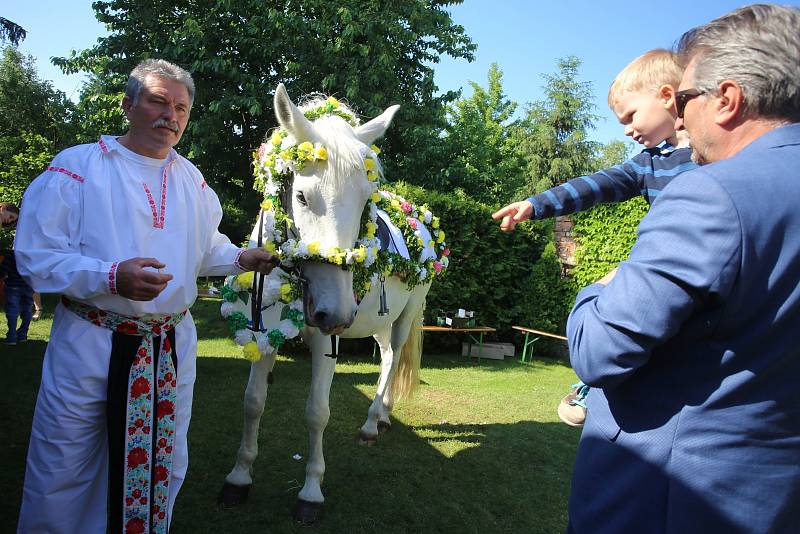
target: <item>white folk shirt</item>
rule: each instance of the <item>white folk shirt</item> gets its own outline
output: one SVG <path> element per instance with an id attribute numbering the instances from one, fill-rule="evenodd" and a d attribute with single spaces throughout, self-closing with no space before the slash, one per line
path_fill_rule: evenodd
<path id="1" fill-rule="evenodd" d="M 219 200 L 190 162 L 172 151 L 164 161 L 139 156 L 122 146 L 113 137 L 105 136 L 97 143 L 72 147 L 57 155 L 50 167 L 31 184 L 24 196 L 16 237 L 17 267 L 35 291 L 60 293 L 99 308 L 126 315 L 173 314 L 189 308 L 196 298 L 196 276 L 237 273 L 236 260 L 240 250 L 216 230 L 223 215 Z M 32 426 L 18 531 L 28 533 L 106 532 L 108 463 L 105 438 L 107 382 L 113 332 L 81 319 L 60 305 L 56 308 L 51 337 L 43 363 L 42 379 Z M 178 377 L 176 411 L 176 432 L 169 491 L 169 516 L 188 467 L 187 434 L 192 404 L 197 338 L 190 313 L 175 329 Z M 116 264 L 134 257 L 153 257 L 167 265 L 163 271 L 174 277 L 154 301 L 145 302 L 131 301 L 114 293 Z"/>
<path id="2" fill-rule="evenodd" d="M 33 182 L 25 193 L 16 239 L 16 252 L 20 273 L 36 291 L 62 294 L 105 310 L 136 316 L 148 313 L 177 313 L 191 306 L 197 295 L 195 279 L 199 276 L 223 275 L 240 272 L 234 265 L 240 250 L 217 230 L 223 214 L 218 198 L 194 165 L 173 150 L 164 161 L 139 155 L 122 146 L 113 136 L 103 136 L 99 142 L 70 148 L 58 154 L 46 171 Z M 134 257 L 153 257 L 167 265 L 162 271 L 174 277 L 159 296 L 148 302 L 132 301 L 115 295 L 116 269 L 118 263 Z"/>

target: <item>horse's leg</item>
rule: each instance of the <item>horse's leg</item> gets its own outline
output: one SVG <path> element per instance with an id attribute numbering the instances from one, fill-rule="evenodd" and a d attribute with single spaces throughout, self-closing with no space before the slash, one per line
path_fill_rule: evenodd
<path id="1" fill-rule="evenodd" d="M 306 406 L 306 418 L 309 435 L 309 447 L 304 486 L 299 492 L 297 505 L 294 516 L 297 521 L 303 524 L 310 524 L 315 522 L 321 510 L 324 499 L 321 488 L 325 470 L 325 464 L 323 452 L 323 432 L 330 418 L 329 394 L 337 360 L 327 355 L 331 353 L 331 338 L 316 331 L 306 337 L 312 353 L 312 367 L 311 388 Z"/>
<path id="2" fill-rule="evenodd" d="M 363 445 L 371 445 L 375 443 L 379 434 L 389 429 L 390 425 L 389 415 L 391 408 L 387 405 L 389 388 L 392 375 L 397 366 L 397 360 L 394 356 L 394 352 L 391 340 L 391 326 L 373 336 L 380 349 L 381 355 L 381 370 L 376 393 L 368 411 L 368 417 L 359 432 L 359 443 Z"/>
<path id="3" fill-rule="evenodd" d="M 367 420 L 360 430 L 360 444 L 371 444 L 375 442 L 378 435 L 391 429 L 390 415 L 397 396 L 411 391 L 413 386 L 406 384 L 398 388 L 398 379 L 401 383 L 412 375 L 416 380 L 418 370 L 420 353 L 416 348 L 405 347 L 410 338 L 417 339 L 421 332 L 414 332 L 415 336 L 410 336 L 412 328 L 421 329 L 421 316 L 429 286 L 417 286 L 411 293 L 401 313 L 388 330 L 374 335 L 381 349 L 381 375 L 375 397 L 370 407 Z M 411 366 L 417 366 L 410 375 L 405 374 Z M 402 380 L 398 377 L 398 373 L 402 376 Z"/>
<path id="4" fill-rule="evenodd" d="M 252 484 L 252 466 L 258 454 L 258 433 L 260 420 L 264 410 L 268 386 L 268 376 L 275 364 L 276 352 L 262 357 L 259 361 L 252 363 L 244 401 L 244 423 L 242 439 L 234 468 L 226 477 L 224 486 L 219 499 L 224 506 L 234 506 L 246 501 L 249 489 Z"/>

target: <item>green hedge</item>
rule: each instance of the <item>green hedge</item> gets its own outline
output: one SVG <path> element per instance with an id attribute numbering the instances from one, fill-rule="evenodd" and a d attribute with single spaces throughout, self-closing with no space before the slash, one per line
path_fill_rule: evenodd
<path id="1" fill-rule="evenodd" d="M 577 214 L 573 217 L 575 224 L 573 231 L 579 243 L 575 253 L 576 263 L 573 273 L 577 288 L 581 288 L 597 280 L 628 257 L 636 238 L 636 230 L 641 219 L 647 213 L 648 205 L 642 197 L 617 204 L 605 204 L 599 205 L 588 211 Z"/>
<path id="2" fill-rule="evenodd" d="M 445 275 L 436 279 L 428 296 L 425 316 L 426 324 L 433 324 L 438 310 L 455 310 L 462 308 L 475 311 L 479 324 L 495 327 L 498 331 L 494 337 L 506 341 L 513 339 L 512 325 L 522 325 L 554 332 L 562 332 L 573 293 L 570 282 L 561 278 L 561 270 L 552 241 L 552 222 L 548 221 L 523 224 L 511 233 L 500 232 L 498 222 L 491 219 L 493 208 L 458 194 L 442 194 L 399 182 L 396 186 L 398 192 L 418 204 L 426 203 L 435 215 L 439 216 L 451 252 L 449 268 Z"/>

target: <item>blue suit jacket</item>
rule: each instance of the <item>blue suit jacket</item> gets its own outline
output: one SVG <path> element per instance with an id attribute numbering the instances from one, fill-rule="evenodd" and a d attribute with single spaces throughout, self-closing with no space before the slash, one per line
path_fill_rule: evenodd
<path id="1" fill-rule="evenodd" d="M 733 157 L 680 175 L 663 191 L 641 223 L 636 244 L 608 287 L 592 284 L 579 293 L 567 325 L 573 368 L 582 380 L 593 387 L 575 466 L 570 507 L 570 527 L 576 532 L 716 533 L 755 532 L 800 532 L 800 123 L 765 133 Z"/>

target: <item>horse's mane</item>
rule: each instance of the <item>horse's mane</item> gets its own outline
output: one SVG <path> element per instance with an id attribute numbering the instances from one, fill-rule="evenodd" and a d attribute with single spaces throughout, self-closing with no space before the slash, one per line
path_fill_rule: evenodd
<path id="1" fill-rule="evenodd" d="M 351 175 L 353 170 L 364 167 L 362 148 L 364 144 L 356 138 L 352 126 L 339 116 L 333 115 L 325 115 L 313 121 L 314 129 L 322 145 L 328 150 L 328 164 L 321 180 L 338 190 L 342 180 Z M 322 95 L 310 95 L 297 107 L 304 112 L 322 106 L 327 98 Z M 349 114 L 358 121 L 358 114 L 345 104 L 340 102 L 339 109 L 343 112 Z"/>

